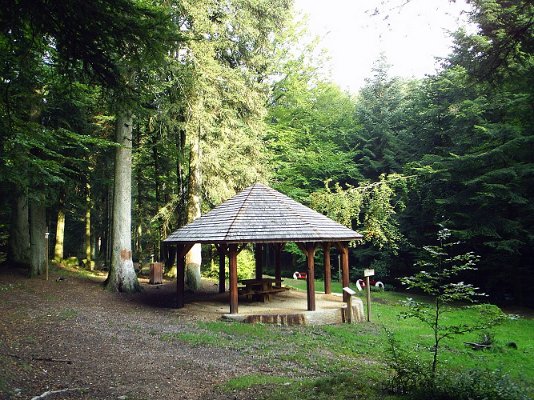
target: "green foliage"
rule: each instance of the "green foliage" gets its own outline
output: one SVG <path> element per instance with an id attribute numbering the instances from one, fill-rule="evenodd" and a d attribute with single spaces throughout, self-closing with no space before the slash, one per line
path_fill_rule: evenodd
<path id="1" fill-rule="evenodd" d="M 434 341 L 432 349 L 433 357 L 431 371 L 434 379 L 437 369 L 441 341 L 452 336 L 486 329 L 502 321 L 504 315 L 498 307 L 490 305 L 475 305 L 477 318 L 459 323 L 455 321 L 447 321 L 445 314 L 455 310 L 450 304 L 458 302 L 473 302 L 477 296 L 481 296 L 473 285 L 461 282 L 452 282 L 460 273 L 475 269 L 475 264 L 479 258 L 472 253 L 450 255 L 450 248 L 458 244 L 449 242 L 450 232 L 446 229 L 441 229 L 438 234 L 439 246 L 424 246 L 427 257 L 419 262 L 420 267 L 430 268 L 430 272 L 423 270 L 412 276 L 400 279 L 408 289 L 418 289 L 433 299 L 431 303 L 416 301 L 410 298 L 405 303 L 409 310 L 400 314 L 404 318 L 415 318 L 432 330 Z"/>
<path id="2" fill-rule="evenodd" d="M 287 387 L 281 386 L 275 389 L 274 392 L 267 397 L 270 400 L 280 400 L 293 398 L 306 399 L 333 400 L 345 400 L 363 398 L 372 400 L 376 399 L 389 399 L 376 387 L 379 386 L 375 379 L 361 378 L 361 371 L 356 371 L 353 373 L 342 373 L 307 381 L 300 382 L 292 387 Z"/>
<path id="3" fill-rule="evenodd" d="M 409 98 L 413 112 L 409 118 L 409 127 L 403 141 L 403 153 L 412 152 L 408 160 L 432 173 L 423 173 L 407 210 L 403 230 L 415 246 L 426 242 L 433 224 L 443 222 L 443 215 L 447 215 L 449 224 L 455 228 L 455 235 L 484 259 L 478 275 L 474 277 L 475 283 L 501 302 L 510 299 L 516 302 L 532 302 L 528 287 L 533 285 L 530 260 L 532 256 L 532 202 L 527 201 L 532 195 L 532 152 L 528 151 L 531 146 L 534 115 L 530 106 L 533 97 L 532 50 L 532 3 L 527 1 L 510 2 L 493 0 L 474 0 L 469 2 L 474 8 L 469 18 L 479 28 L 475 33 L 460 32 L 456 34 L 454 52 L 444 62 L 444 69 L 438 74 L 424 80 Z M 520 277 L 512 288 L 501 283 L 512 276 Z"/>
<path id="4" fill-rule="evenodd" d="M 395 218 L 396 210 L 402 210 L 403 206 L 402 197 L 407 190 L 407 177 L 396 174 L 380 176 L 380 181 L 368 184 L 364 183 L 357 187 L 349 187 L 345 190 L 336 182 L 333 192 L 327 180 L 324 190 L 312 193 L 311 198 L 312 207 L 342 224 L 355 229 L 363 234 L 365 241 L 370 242 L 378 248 L 387 247 L 393 251 L 397 250 L 402 237 L 398 227 L 398 223 Z"/>
<path id="5" fill-rule="evenodd" d="M 254 182 L 266 180 L 270 170 L 263 144 L 268 86 L 266 77 L 272 66 L 275 39 L 289 15 L 287 1 L 263 1 L 233 0 L 222 5 L 215 1 L 172 2 L 172 17 L 176 27 L 189 40 L 177 43 L 157 70 L 148 71 L 144 78 L 153 88 L 146 101 L 151 107 L 144 110 L 138 132 L 136 153 L 134 159 L 136 181 L 139 189 L 136 196 L 138 243 L 136 250 L 143 254 L 158 253 L 159 242 L 175 229 L 186 223 L 188 200 L 194 195 L 202 204 L 202 211 L 206 212 Z M 191 184 L 190 178 L 200 172 L 199 189 Z M 198 169 L 191 160 L 199 160 Z"/>
<path id="6" fill-rule="evenodd" d="M 273 171 L 272 186 L 300 202 L 308 203 L 310 193 L 322 187 L 325 180 L 330 179 L 342 183 L 354 183 L 362 178 L 353 160 L 356 154 L 350 138 L 356 127 L 356 123 L 353 116 L 354 101 L 352 97 L 333 84 L 324 80 L 322 76 L 322 61 L 317 55 L 314 42 L 303 48 L 296 44 L 299 35 L 304 34 L 291 25 L 286 30 L 278 49 L 278 68 L 275 72 L 275 76 L 267 118 L 268 132 L 266 139 Z"/>
<path id="7" fill-rule="evenodd" d="M 441 372 L 436 379 L 434 386 L 421 388 L 410 393 L 410 398 L 414 399 L 429 400 L 527 400 L 530 398 L 527 392 L 520 386 L 500 371 L 490 371 L 483 368 L 469 370 L 460 372 Z"/>
<path id="8" fill-rule="evenodd" d="M 477 80 L 489 80 L 497 82 L 509 75 L 514 73 L 519 66 L 531 64 L 534 47 L 534 26 L 533 22 L 534 8 L 531 1 L 525 0 L 507 1 L 499 0 L 469 0 L 468 3 L 473 7 L 469 16 L 471 20 L 477 24 L 479 28 L 476 33 L 469 34 L 461 30 L 455 34 L 456 48 L 448 63 L 458 63 L 466 66 Z"/>
<path id="9" fill-rule="evenodd" d="M 253 277 L 255 273 L 255 260 L 253 251 L 247 248 L 245 248 L 238 253 L 237 260 L 237 267 L 238 265 L 237 273 L 238 279 L 248 279 Z M 207 270 L 202 273 L 206 277 L 214 278 L 218 278 L 219 274 L 219 263 L 218 258 L 212 259 Z M 229 278 L 229 270 L 227 265 L 226 270 L 225 279 L 228 280 Z"/>
<path id="10" fill-rule="evenodd" d="M 399 134 L 404 124 L 405 111 L 404 110 L 405 86 L 398 78 L 389 78 L 388 73 L 390 66 L 382 54 L 373 66 L 371 78 L 366 79 L 365 85 L 360 91 L 356 103 L 355 112 L 356 120 L 360 125 L 360 129 L 353 139 L 357 141 L 360 150 L 354 161 L 360 166 L 360 171 L 366 179 L 376 180 L 383 174 L 391 174 L 402 171 L 400 163 L 402 159 L 400 152 Z"/>
<path id="11" fill-rule="evenodd" d="M 425 362 L 421 360 L 417 351 L 409 351 L 399 343 L 398 339 L 385 327 L 388 344 L 388 355 L 386 363 L 393 372 L 390 378 L 388 387 L 393 393 L 404 394 L 412 394 L 419 391 L 427 389 L 428 383 L 431 379 L 428 368 Z"/>
<path id="12" fill-rule="evenodd" d="M 319 53 L 316 42 L 303 42 L 303 26 L 291 23 L 290 1 L 258 0 L 155 2 L 122 0 L 72 1 L 51 6 L 48 1 L 8 2 L 0 9 L 0 172 L 1 198 L 0 245 L 3 249 L 13 212 L 11 203 L 21 193 L 48 207 L 51 232 L 57 207 L 64 207 L 67 215 L 66 255 L 81 256 L 87 183 L 91 187 L 92 241 L 103 259 L 109 247 L 114 113 L 122 106 L 135 112 L 133 190 L 134 256 L 137 260 L 153 254 L 160 258 L 160 240 L 186 222 L 191 156 L 199 156 L 202 174 L 199 195 L 204 213 L 255 181 L 263 181 L 364 234 L 367 243 L 350 252 L 354 274 L 371 265 L 387 279 L 413 274 L 413 260 L 420 256 L 418 249 L 430 240 L 435 224 L 444 222 L 461 241 L 459 254 L 472 250 L 484 260 L 469 280 L 497 300 L 528 304 L 533 301 L 534 215 L 533 105 L 534 100 L 532 1 L 470 0 L 469 18 L 478 29 L 455 32 L 453 53 L 441 61 L 440 72 L 417 81 L 403 81 L 390 75 L 386 58 L 379 57 L 359 94 L 348 94 L 329 81 L 324 54 Z M 408 181 L 395 175 L 410 176 L 415 172 L 419 177 L 406 189 Z M 198 142 L 201 151 L 193 155 L 191 151 Z"/>

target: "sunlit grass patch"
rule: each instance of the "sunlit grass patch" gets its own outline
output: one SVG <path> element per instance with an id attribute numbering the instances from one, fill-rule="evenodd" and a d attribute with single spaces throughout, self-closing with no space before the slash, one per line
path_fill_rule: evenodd
<path id="1" fill-rule="evenodd" d="M 194 346 L 201 346 L 208 345 L 215 346 L 220 344 L 220 338 L 216 335 L 211 334 L 203 332 L 176 332 L 174 333 L 165 333 L 160 336 L 161 340 L 169 342 L 175 341 L 184 342 L 188 343 Z"/>
<path id="2" fill-rule="evenodd" d="M 255 386 L 262 385 L 282 385 L 291 384 L 293 381 L 293 379 L 286 377 L 273 375 L 261 374 L 251 374 L 249 375 L 244 375 L 237 377 L 231 379 L 225 383 L 222 387 L 224 391 L 241 390 Z"/>

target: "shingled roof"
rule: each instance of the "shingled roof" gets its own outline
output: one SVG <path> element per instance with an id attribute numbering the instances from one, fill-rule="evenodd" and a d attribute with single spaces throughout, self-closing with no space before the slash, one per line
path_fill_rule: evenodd
<path id="1" fill-rule="evenodd" d="M 335 242 L 361 239 L 362 235 L 299 203 L 273 189 L 261 184 L 256 183 L 189 224 L 172 233 L 164 242 L 169 243 L 265 243 L 288 242 Z"/>

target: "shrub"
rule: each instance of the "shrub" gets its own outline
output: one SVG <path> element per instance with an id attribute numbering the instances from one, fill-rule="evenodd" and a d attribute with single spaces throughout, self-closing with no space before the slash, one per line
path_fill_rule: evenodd
<path id="1" fill-rule="evenodd" d="M 388 342 L 388 357 L 386 361 L 388 366 L 392 369 L 392 375 L 389 380 L 388 385 L 389 389 L 394 393 L 399 394 L 407 394 L 417 392 L 426 387 L 431 380 L 428 366 L 417 357 L 417 351 L 410 352 L 400 346 L 399 342 L 389 330 L 385 329 Z"/>
<path id="2" fill-rule="evenodd" d="M 524 389 L 500 371 L 492 371 L 481 369 L 473 369 L 468 371 L 456 372 L 446 372 L 442 371 L 437 375 L 434 384 L 419 388 L 412 395 L 415 400 L 423 399 L 428 400 L 527 400 L 530 398 Z"/>
<path id="3" fill-rule="evenodd" d="M 389 346 L 387 364 L 393 371 L 388 383 L 389 390 L 396 394 L 403 395 L 412 400 L 528 400 L 529 396 L 524 389 L 499 370 L 493 371 L 482 369 L 474 369 L 463 371 L 455 371 L 441 370 L 434 375 L 426 363 L 422 362 L 417 356 L 418 351 L 410 352 L 402 348 L 391 332 L 386 330 Z"/>
<path id="4" fill-rule="evenodd" d="M 476 297 L 485 295 L 478 292 L 478 288 L 463 282 L 454 282 L 458 275 L 465 271 L 474 270 L 479 257 L 471 252 L 457 255 L 450 255 L 450 249 L 459 242 L 447 242 L 451 234 L 447 229 L 443 229 L 438 232 L 439 246 L 423 246 L 427 256 L 418 262 L 418 265 L 426 268 L 412 276 L 401 279 L 402 284 L 406 285 L 408 289 L 418 289 L 433 299 L 430 303 L 420 302 L 409 299 L 404 304 L 409 308 L 400 315 L 405 318 L 414 318 L 420 321 L 432 331 L 434 340 L 432 349 L 433 359 L 431 367 L 432 375 L 436 375 L 441 342 L 449 337 L 486 329 L 502 321 L 505 316 L 498 307 L 487 304 L 469 306 L 478 310 L 478 318 L 458 323 L 449 323 L 443 319 L 443 315 L 468 306 L 459 307 L 457 303 L 475 303 Z"/>

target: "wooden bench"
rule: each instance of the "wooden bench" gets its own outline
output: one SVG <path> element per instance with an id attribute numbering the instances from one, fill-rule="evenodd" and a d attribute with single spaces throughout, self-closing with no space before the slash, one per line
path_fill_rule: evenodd
<path id="1" fill-rule="evenodd" d="M 282 292 L 289 289 L 281 287 L 281 281 L 277 281 L 271 278 L 263 278 L 261 279 L 249 279 L 240 281 L 244 286 L 238 287 L 238 294 L 245 297 L 247 300 L 270 301 L 271 295 L 277 293 Z"/>

